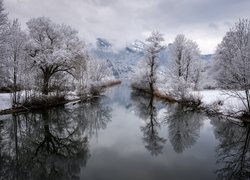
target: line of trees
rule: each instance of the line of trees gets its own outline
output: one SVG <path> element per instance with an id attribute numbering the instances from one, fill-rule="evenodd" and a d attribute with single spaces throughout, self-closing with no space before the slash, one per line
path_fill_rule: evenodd
<path id="1" fill-rule="evenodd" d="M 173 43 L 168 46 L 168 49 L 163 45 L 164 41 L 163 35 L 158 32 L 153 32 L 146 40 L 144 44 L 145 58 L 139 62 L 136 72 L 133 84 L 133 87 L 151 92 L 156 91 L 159 87 L 159 83 L 163 76 L 165 76 L 165 82 L 169 85 L 167 94 L 172 96 L 177 99 L 183 99 L 187 98 L 188 93 L 188 89 L 196 90 L 201 79 L 202 64 L 200 55 L 200 51 L 197 43 L 193 41 L 188 39 L 182 34 L 177 35 Z M 169 52 L 169 57 L 167 67 L 164 73 L 159 68 L 159 60 L 160 52 L 166 50 L 166 48 Z"/>
<path id="2" fill-rule="evenodd" d="M 223 89 L 231 97 L 235 97 L 239 99 L 245 107 L 243 111 L 249 115 L 250 113 L 250 95 L 249 91 L 250 87 L 250 21 L 247 19 L 240 19 L 226 34 L 223 38 L 222 42 L 218 45 L 212 62 L 209 66 L 205 66 L 204 60 L 201 60 L 201 54 L 197 43 L 192 40 L 188 39 L 182 34 L 177 35 L 173 43 L 169 44 L 168 48 L 164 48 L 162 44 L 164 41 L 163 35 L 157 32 L 153 32 L 148 38 L 144 44 L 145 57 L 138 65 L 133 82 L 133 87 L 151 92 L 160 88 L 165 87 L 164 91 L 169 95 L 180 101 L 190 103 L 191 101 L 198 105 L 201 103 L 199 98 L 193 96 L 190 92 L 201 88 L 202 81 L 207 81 L 211 77 L 216 82 L 214 88 Z M 165 72 L 159 70 L 159 56 L 160 52 L 167 49 L 169 55 L 167 67 Z M 164 76 L 164 82 L 159 82 L 162 80 L 162 76 Z"/>

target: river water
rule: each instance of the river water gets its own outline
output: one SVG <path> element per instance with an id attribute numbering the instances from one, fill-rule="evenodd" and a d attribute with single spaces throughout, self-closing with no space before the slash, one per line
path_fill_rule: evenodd
<path id="1" fill-rule="evenodd" d="M 131 90 L 127 81 L 120 85 L 107 89 L 104 95 L 88 103 L 76 104 L 70 104 L 63 107 L 59 107 L 26 114 L 6 116 L 0 116 L 0 179 L 20 179 L 27 180 L 31 179 L 40 180 L 50 179 L 57 180 L 85 179 L 90 180 L 164 180 L 169 179 L 173 180 L 192 179 L 249 179 L 250 171 L 250 153 L 249 138 L 250 126 L 239 122 L 233 121 L 216 116 L 210 117 L 202 113 L 191 111 L 189 109 L 176 104 L 171 104 L 154 99 L 148 95 Z"/>

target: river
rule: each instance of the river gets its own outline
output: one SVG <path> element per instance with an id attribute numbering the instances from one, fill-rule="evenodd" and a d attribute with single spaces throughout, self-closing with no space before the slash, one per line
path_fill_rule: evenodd
<path id="1" fill-rule="evenodd" d="M 169 179 L 173 180 L 192 179 L 249 179 L 250 169 L 250 149 L 249 142 L 250 126 L 236 121 L 231 121 L 218 116 L 208 117 L 205 113 L 191 111 L 187 108 L 157 100 L 148 95 L 131 90 L 128 81 L 120 85 L 107 89 L 103 96 L 87 103 L 77 104 L 72 103 L 64 106 L 38 111 L 31 113 L 16 115 L 0 116 L 0 179 L 6 179 L 43 180 L 47 179 L 60 180 L 82 179 L 87 180 L 164 180 Z"/>

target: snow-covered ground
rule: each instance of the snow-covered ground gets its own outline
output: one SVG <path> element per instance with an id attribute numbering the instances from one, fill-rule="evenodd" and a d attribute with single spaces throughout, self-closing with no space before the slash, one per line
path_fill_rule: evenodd
<path id="1" fill-rule="evenodd" d="M 244 105 L 243 105 L 242 101 L 233 94 L 228 91 L 216 90 L 202 90 L 200 91 L 191 91 L 190 94 L 197 98 L 200 98 L 202 102 L 203 106 L 213 111 L 219 112 L 224 114 L 226 115 L 234 113 L 238 113 L 234 115 L 239 115 L 240 111 L 245 109 Z M 167 88 L 167 85 L 166 85 L 159 88 L 157 89 L 164 94 L 165 94 L 170 91 L 172 91 Z M 237 92 L 240 94 L 244 97 L 244 92 Z"/>
<path id="2" fill-rule="evenodd" d="M 11 107 L 11 94 L 9 93 L 0 93 L 0 110 L 7 109 Z"/>
<path id="3" fill-rule="evenodd" d="M 202 90 L 200 91 L 194 91 L 190 93 L 196 97 L 202 98 L 201 99 L 202 103 L 205 107 L 215 111 L 220 112 L 224 114 L 234 113 L 244 109 L 244 106 L 240 99 L 232 96 L 230 94 L 228 91 L 214 90 Z M 0 93 L 0 110 L 11 108 L 11 94 L 9 93 Z M 71 92 L 67 95 L 66 99 L 74 99 L 78 96 L 76 92 Z M 165 94 L 166 90 L 166 86 L 165 88 L 159 88 L 160 91 Z M 101 85 L 105 84 L 104 82 L 100 82 Z M 242 92 L 238 92 L 243 95 L 245 94 Z"/>
<path id="4" fill-rule="evenodd" d="M 11 108 L 11 99 L 12 93 L 0 93 L 0 111 L 3 110 Z M 102 80 L 103 81 L 95 82 L 91 82 L 89 86 L 103 86 L 111 84 L 115 82 L 119 82 L 119 80 L 117 80 L 111 77 L 107 77 Z M 75 91 L 71 91 L 67 93 L 65 98 L 68 100 L 71 100 L 79 98 L 77 91 L 76 89 Z M 20 96 L 21 98 L 25 96 L 25 91 L 21 91 L 20 94 Z M 30 91 L 29 94 L 34 94 L 34 93 L 38 95 L 39 93 L 34 91 Z M 55 95 L 55 93 L 51 93 L 48 95 Z M 85 90 L 88 91 L 88 89 Z"/>
<path id="5" fill-rule="evenodd" d="M 184 90 L 188 93 L 192 95 L 197 98 L 200 98 L 204 107 L 213 111 L 219 112 L 226 115 L 236 113 L 235 116 L 240 115 L 240 114 L 245 108 L 243 102 L 237 97 L 232 92 L 223 90 L 208 90 L 192 91 L 191 87 Z M 177 89 L 172 87 L 174 87 L 173 82 L 172 84 L 167 81 L 162 74 L 159 74 L 158 77 L 159 81 L 156 86 L 159 91 L 160 92 L 164 94 L 171 94 L 171 93 L 176 91 Z M 237 91 L 238 95 L 245 97 L 245 93 L 242 91 Z M 172 97 L 175 98 L 177 97 Z"/>
<path id="6" fill-rule="evenodd" d="M 201 91 L 196 91 L 192 92 L 192 94 L 198 97 L 201 97 L 201 100 L 204 106 L 205 106 L 212 109 L 210 110 L 215 110 L 224 114 L 234 113 L 239 112 L 239 111 L 244 109 L 244 106 L 240 99 L 233 96 L 229 91 L 213 90 L 203 90 Z M 245 94 L 242 92 L 237 92 L 240 93 L 243 95 Z"/>

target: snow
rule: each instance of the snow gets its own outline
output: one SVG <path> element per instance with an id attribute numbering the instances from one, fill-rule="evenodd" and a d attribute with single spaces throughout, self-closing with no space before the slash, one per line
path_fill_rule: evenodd
<path id="1" fill-rule="evenodd" d="M 233 113 L 237 112 L 244 109 L 244 107 L 242 103 L 238 98 L 230 96 L 228 91 L 214 90 L 203 90 L 199 91 L 195 91 L 191 92 L 194 96 L 199 97 L 200 97 L 202 102 L 204 106 L 212 110 L 215 110 L 224 114 Z M 9 93 L 0 93 L 0 110 L 11 108 L 11 94 Z M 75 99 L 77 96 L 76 92 L 71 92 L 67 94 L 67 99 Z M 166 87 L 162 88 L 158 88 L 162 90 L 166 88 Z M 222 104 L 221 104 L 217 102 L 222 102 Z M 103 82 L 102 82 L 102 83 L 106 84 Z M 244 92 L 239 92 L 242 93 Z"/>
<path id="2" fill-rule="evenodd" d="M 0 110 L 11 108 L 11 94 L 9 93 L 0 93 Z"/>
<path id="3" fill-rule="evenodd" d="M 203 105 L 206 108 L 213 111 L 219 112 L 226 115 L 234 113 L 238 113 L 240 111 L 245 109 L 244 105 L 243 105 L 242 101 L 229 91 L 216 89 L 214 90 L 208 90 L 192 91 L 191 89 L 187 89 L 190 93 L 192 95 L 197 98 L 200 98 Z M 172 92 L 172 85 L 166 81 L 166 79 L 163 74 L 159 73 L 158 76 L 158 82 L 156 86 L 157 86 L 158 91 L 164 94 L 169 93 L 167 92 Z M 245 95 L 243 91 L 238 91 L 237 93 L 244 97 L 245 97 Z M 238 115 L 240 114 L 236 114 L 234 115 Z"/>
<path id="4" fill-rule="evenodd" d="M 197 97 L 201 97 L 201 100 L 204 106 L 211 108 L 212 110 L 216 110 L 224 114 L 233 113 L 237 112 L 244 109 L 243 103 L 241 102 L 239 98 L 233 97 L 231 93 L 228 91 L 214 90 L 204 90 L 200 91 L 194 91 L 191 93 Z M 222 102 L 222 104 L 221 105 L 217 102 Z M 243 96 L 243 92 L 238 92 L 241 93 Z"/>
<path id="5" fill-rule="evenodd" d="M 214 89 L 216 90 L 206 90 L 194 91 L 191 89 L 186 89 L 186 91 L 190 93 L 192 95 L 197 98 L 200 98 L 202 103 L 204 107 L 213 111 L 219 112 L 226 115 L 238 112 L 245 109 L 245 108 L 242 102 L 239 98 L 235 97 L 235 94 L 232 94 L 232 92 L 224 90 Z M 173 91 L 173 86 L 164 75 L 164 72 L 160 72 L 159 74 L 158 72 L 158 81 L 156 85 L 158 91 L 164 94 L 168 93 Z M 235 91 L 243 97 L 245 97 L 245 95 L 243 91 Z M 236 114 L 234 115 L 238 115 L 240 114 Z"/>
<path id="6" fill-rule="evenodd" d="M 12 94 L 10 93 L 0 93 L 0 110 L 10 109 L 12 105 L 11 104 L 11 98 Z M 118 81 L 117 80 L 110 76 L 108 76 L 99 81 L 93 82 L 89 82 L 88 88 L 89 87 L 92 85 L 95 86 L 104 86 L 110 83 L 114 82 Z M 73 100 L 79 98 L 77 91 L 78 90 L 73 90 L 75 91 L 70 91 L 67 93 L 65 98 L 68 100 Z M 23 98 L 24 98 L 25 95 L 25 91 L 20 91 L 21 100 Z M 29 91 L 29 94 L 38 94 L 40 93 L 35 91 L 31 90 L 33 91 Z M 53 93 L 50 93 L 50 95 L 53 95 Z"/>

